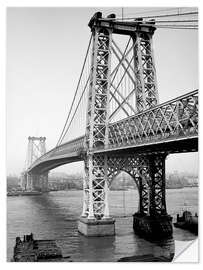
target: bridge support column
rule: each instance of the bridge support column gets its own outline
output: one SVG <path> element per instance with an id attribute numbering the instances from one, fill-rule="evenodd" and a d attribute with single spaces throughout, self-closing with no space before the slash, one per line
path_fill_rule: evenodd
<path id="1" fill-rule="evenodd" d="M 48 192 L 48 172 L 41 174 L 39 176 L 40 181 L 39 179 L 40 182 L 41 190 L 43 192 Z"/>
<path id="2" fill-rule="evenodd" d="M 108 192 L 107 169 L 107 157 L 104 155 L 90 155 L 88 159 L 85 163 L 86 179 L 85 177 L 83 189 L 84 191 L 83 206 L 83 210 L 82 215 L 78 223 L 78 228 L 79 232 L 87 236 L 109 236 L 115 234 L 115 220 L 109 216 L 108 199 Z"/>
<path id="3" fill-rule="evenodd" d="M 28 191 L 34 191 L 47 192 L 48 190 L 48 173 L 38 174 L 26 173 L 25 176 L 26 181 L 25 190 Z"/>
<path id="4" fill-rule="evenodd" d="M 33 177 L 28 173 L 27 172 L 25 178 L 26 176 L 26 186 L 25 190 L 28 191 L 32 191 L 33 189 Z"/>
<path id="5" fill-rule="evenodd" d="M 107 169 L 107 156 L 104 154 L 95 154 L 94 151 L 98 147 L 108 147 L 109 101 L 110 96 L 111 68 L 112 33 L 111 28 L 99 27 L 93 21 L 101 18 L 101 13 L 96 13 L 93 19 L 89 24 L 93 35 L 92 52 L 92 57 L 89 88 L 87 113 L 86 134 L 86 139 L 87 157 L 85 163 L 86 180 L 84 182 L 84 199 L 82 216 L 78 224 L 78 230 L 83 234 L 87 236 L 100 236 L 115 235 L 115 229 L 114 220 L 109 217 L 108 200 L 107 194 L 108 192 Z"/>
<path id="6" fill-rule="evenodd" d="M 25 172 L 21 173 L 20 182 L 20 187 L 21 185 L 22 190 L 26 190 L 27 182 L 27 174 L 28 173 Z"/>
<path id="7" fill-rule="evenodd" d="M 139 208 L 139 212 L 134 214 L 133 219 L 133 226 L 135 233 L 148 239 L 159 239 L 171 237 L 173 232 L 172 225 L 172 217 L 168 215 L 166 210 L 165 191 L 165 161 L 166 155 L 159 154 L 161 155 L 152 155 L 148 157 L 144 157 L 143 160 L 145 160 L 143 167 L 145 171 L 145 179 L 139 178 L 139 189 L 140 199 Z M 146 183 L 148 184 L 148 188 L 146 188 Z M 148 196 L 148 202 L 145 200 Z"/>

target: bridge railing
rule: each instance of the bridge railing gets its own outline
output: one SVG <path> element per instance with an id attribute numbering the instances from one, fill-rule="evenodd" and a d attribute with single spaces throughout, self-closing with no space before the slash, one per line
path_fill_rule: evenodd
<path id="1" fill-rule="evenodd" d="M 51 150 L 47 152 L 35 161 L 31 166 L 32 167 L 33 167 L 45 160 L 51 159 L 53 157 L 62 156 L 67 154 L 68 152 L 71 156 L 71 154 L 76 153 L 80 153 L 84 151 L 84 136 L 82 136 L 75 139 L 60 145 Z"/>
<path id="2" fill-rule="evenodd" d="M 63 144 L 60 144 L 62 145 L 56 147 L 54 152 L 54 156 L 61 155 L 69 153 L 78 152 L 82 152 L 84 151 L 84 147 L 85 137 L 83 136 L 81 136 L 77 138 Z"/>
<path id="3" fill-rule="evenodd" d="M 167 102 L 161 104 L 153 108 L 139 113 L 133 116 L 119 121 L 114 123 L 109 126 L 109 148 L 111 148 L 128 145 L 137 144 L 135 145 L 151 142 L 170 139 L 171 138 L 189 137 L 193 136 L 198 135 L 198 90 L 194 91 L 179 97 Z"/>

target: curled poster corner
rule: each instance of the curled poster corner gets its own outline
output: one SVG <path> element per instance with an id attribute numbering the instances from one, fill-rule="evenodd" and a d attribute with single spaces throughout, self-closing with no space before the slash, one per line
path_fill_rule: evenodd
<path id="1" fill-rule="evenodd" d="M 198 263 L 199 261 L 198 250 L 199 252 L 198 246 L 199 248 L 199 244 L 198 237 L 197 239 L 190 241 L 175 241 L 175 253 L 174 257 L 173 262 L 183 262 Z"/>

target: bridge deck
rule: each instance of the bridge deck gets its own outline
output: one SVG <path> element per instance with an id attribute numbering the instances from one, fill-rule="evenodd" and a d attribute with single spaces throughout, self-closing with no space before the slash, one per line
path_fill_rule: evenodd
<path id="1" fill-rule="evenodd" d="M 187 94 L 167 102 L 161 104 L 151 109 L 142 112 L 109 125 L 109 144 L 105 149 L 103 145 L 91 150 L 95 153 L 100 153 L 105 152 L 114 155 L 118 153 L 135 152 L 139 154 L 158 152 L 172 153 L 198 151 L 198 90 L 196 90 Z M 48 152 L 35 161 L 27 171 L 47 171 L 64 164 L 83 160 L 86 153 L 85 144 L 85 136 L 80 137 L 75 139 L 57 147 Z"/>

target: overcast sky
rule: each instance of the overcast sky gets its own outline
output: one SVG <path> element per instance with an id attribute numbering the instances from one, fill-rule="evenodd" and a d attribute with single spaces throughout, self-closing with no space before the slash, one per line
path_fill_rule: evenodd
<path id="1" fill-rule="evenodd" d="M 87 25 L 90 18 L 98 10 L 104 11 L 104 15 L 114 12 L 121 16 L 121 9 L 85 8 L 8 8 L 7 13 L 7 76 L 6 80 L 7 86 L 7 173 L 18 174 L 22 171 L 26 155 L 28 136 L 47 136 L 47 149 L 49 150 L 56 145 L 67 115 L 76 87 L 90 36 L 90 30 Z M 157 29 L 154 36 L 154 44 L 155 62 L 157 71 L 158 87 L 160 103 L 198 88 L 198 30 L 175 30 Z M 167 170 L 171 171 L 176 170 L 181 171 L 198 172 L 198 153 L 192 153 L 188 154 L 170 155 L 167 160 Z M 61 167 L 57 171 L 73 172 L 77 169 L 81 171 L 84 166 L 80 163 Z M 124 16 L 130 13 L 140 12 L 138 8 L 124 9 Z"/>

